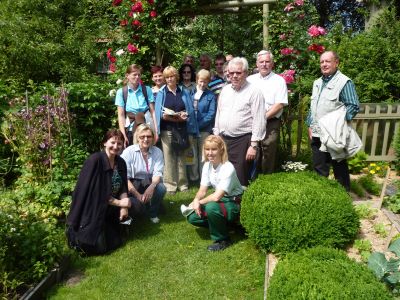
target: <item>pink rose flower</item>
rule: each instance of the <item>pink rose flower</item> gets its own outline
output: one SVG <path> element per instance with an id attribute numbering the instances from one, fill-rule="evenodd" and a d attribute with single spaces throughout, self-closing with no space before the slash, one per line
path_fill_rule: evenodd
<path id="1" fill-rule="evenodd" d="M 150 14 L 149 14 L 151 18 L 155 18 L 157 16 L 157 12 L 154 10 L 150 11 Z"/>
<path id="2" fill-rule="evenodd" d="M 283 77 L 286 83 L 286 84 L 290 84 L 294 82 L 295 80 L 294 78 L 295 70 L 288 70 L 284 71 L 282 74 L 278 74 L 282 77 Z"/>
<path id="3" fill-rule="evenodd" d="M 282 55 L 289 55 L 293 53 L 294 51 L 294 49 L 292 48 L 282 48 L 284 49 L 280 49 L 282 50 L 280 51 Z"/>
<path id="4" fill-rule="evenodd" d="M 134 45 L 130 43 L 128 43 L 127 48 L 128 52 L 135 54 L 138 53 L 139 49 Z"/>
<path id="5" fill-rule="evenodd" d="M 122 1 L 123 0 L 113 0 L 112 2 L 112 6 L 117 6 L 121 5 Z"/>
<path id="6" fill-rule="evenodd" d="M 303 6 L 304 4 L 304 0 L 295 0 L 294 3 L 295 5 L 299 6 Z"/>
<path id="7" fill-rule="evenodd" d="M 132 26 L 139 27 L 141 26 L 141 22 L 138 20 L 136 19 L 132 21 Z"/>
<path id="8" fill-rule="evenodd" d="M 325 35 L 326 34 L 326 30 L 322 27 L 314 25 L 312 25 L 308 30 L 308 34 L 312 37 L 316 37 L 321 35 Z"/>
<path id="9" fill-rule="evenodd" d="M 279 39 L 282 40 L 286 40 L 286 34 L 281 34 L 280 36 L 279 34 Z"/>
<path id="10" fill-rule="evenodd" d="M 284 9 L 285 12 L 289 12 L 294 9 L 294 7 L 293 3 L 289 3 Z"/>

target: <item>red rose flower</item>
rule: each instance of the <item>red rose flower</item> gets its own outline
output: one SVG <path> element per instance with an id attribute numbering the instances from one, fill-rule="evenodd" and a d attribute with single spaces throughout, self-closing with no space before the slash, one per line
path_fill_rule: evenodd
<path id="1" fill-rule="evenodd" d="M 113 0 L 112 3 L 113 6 L 117 6 L 121 5 L 122 1 L 123 0 Z"/>
<path id="2" fill-rule="evenodd" d="M 139 27 L 141 26 L 141 22 L 138 20 L 136 19 L 132 21 L 132 26 Z"/>
<path id="3" fill-rule="evenodd" d="M 152 5 L 154 4 L 154 0 L 148 0 L 148 2 L 151 6 Z"/>
<path id="4" fill-rule="evenodd" d="M 111 63 L 109 66 L 109 71 L 113 73 L 116 71 L 116 67 L 115 63 Z"/>
<path id="5" fill-rule="evenodd" d="M 157 16 L 157 12 L 155 10 L 151 10 L 153 11 L 150 11 L 150 16 L 151 18 L 155 18 Z"/>
<path id="6" fill-rule="evenodd" d="M 112 48 L 109 48 L 107 51 L 107 57 L 109 60 L 111 56 L 112 57 L 111 51 L 112 53 Z"/>
<path id="7" fill-rule="evenodd" d="M 325 50 L 325 47 L 322 45 L 313 44 L 309 46 L 308 49 L 310 51 L 314 51 L 318 53 L 318 54 L 322 54 Z"/>
<path id="8" fill-rule="evenodd" d="M 138 53 L 139 49 L 134 45 L 130 43 L 129 43 L 127 47 L 128 52 L 135 54 Z"/>
<path id="9" fill-rule="evenodd" d="M 128 20 L 124 19 L 120 21 L 120 25 L 123 26 L 127 26 L 128 24 Z"/>
<path id="10" fill-rule="evenodd" d="M 139 1 L 140 2 L 136 2 L 133 6 L 132 4 L 131 11 L 134 12 L 140 13 L 144 11 L 143 8 L 143 6 L 141 2 Z"/>

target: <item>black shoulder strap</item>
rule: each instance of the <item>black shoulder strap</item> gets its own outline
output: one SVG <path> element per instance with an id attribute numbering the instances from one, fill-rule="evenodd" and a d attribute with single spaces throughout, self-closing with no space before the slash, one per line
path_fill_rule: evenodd
<path id="1" fill-rule="evenodd" d="M 148 106 L 149 107 L 150 107 L 149 104 L 148 96 L 147 91 L 147 87 L 143 84 L 141 84 L 142 92 L 145 98 L 146 102 Z"/>
<path id="2" fill-rule="evenodd" d="M 123 88 L 123 94 L 124 108 L 125 114 L 126 112 L 126 107 L 127 99 L 128 91 L 128 87 L 126 84 Z"/>

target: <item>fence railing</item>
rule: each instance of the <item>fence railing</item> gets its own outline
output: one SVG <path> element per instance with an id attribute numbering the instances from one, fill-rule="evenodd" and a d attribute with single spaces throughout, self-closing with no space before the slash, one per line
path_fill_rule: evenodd
<path id="1" fill-rule="evenodd" d="M 395 153 L 392 147 L 392 142 L 400 128 L 400 103 L 388 104 L 382 104 L 368 103 L 366 104 L 361 104 L 360 111 L 352 122 L 353 127 L 355 128 L 363 143 L 363 150 L 368 156 L 368 161 L 391 161 L 395 159 Z"/>

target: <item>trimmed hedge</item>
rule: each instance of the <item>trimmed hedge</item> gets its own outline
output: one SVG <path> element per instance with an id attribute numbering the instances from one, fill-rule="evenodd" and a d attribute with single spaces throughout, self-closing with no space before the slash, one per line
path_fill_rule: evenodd
<path id="1" fill-rule="evenodd" d="M 342 187 L 334 180 L 331 180 L 308 171 L 295 173 L 281 173 L 259 176 L 244 193 L 241 211 L 241 222 L 251 239 L 260 247 L 270 252 L 279 253 L 295 252 L 300 249 L 308 248 L 320 245 L 324 246 L 341 248 L 354 239 L 359 229 L 359 218 L 355 211 L 350 197 Z"/>
<path id="2" fill-rule="evenodd" d="M 296 300 L 303 299 L 311 300 L 316 299 L 334 300 L 338 299 L 383 300 L 393 298 L 386 288 L 384 284 L 379 282 L 371 271 L 364 265 L 358 263 L 348 258 L 345 252 L 340 250 L 321 247 L 317 247 L 290 254 L 278 263 L 273 275 L 270 280 L 268 291 L 268 299 L 273 300 L 292 299 Z"/>

